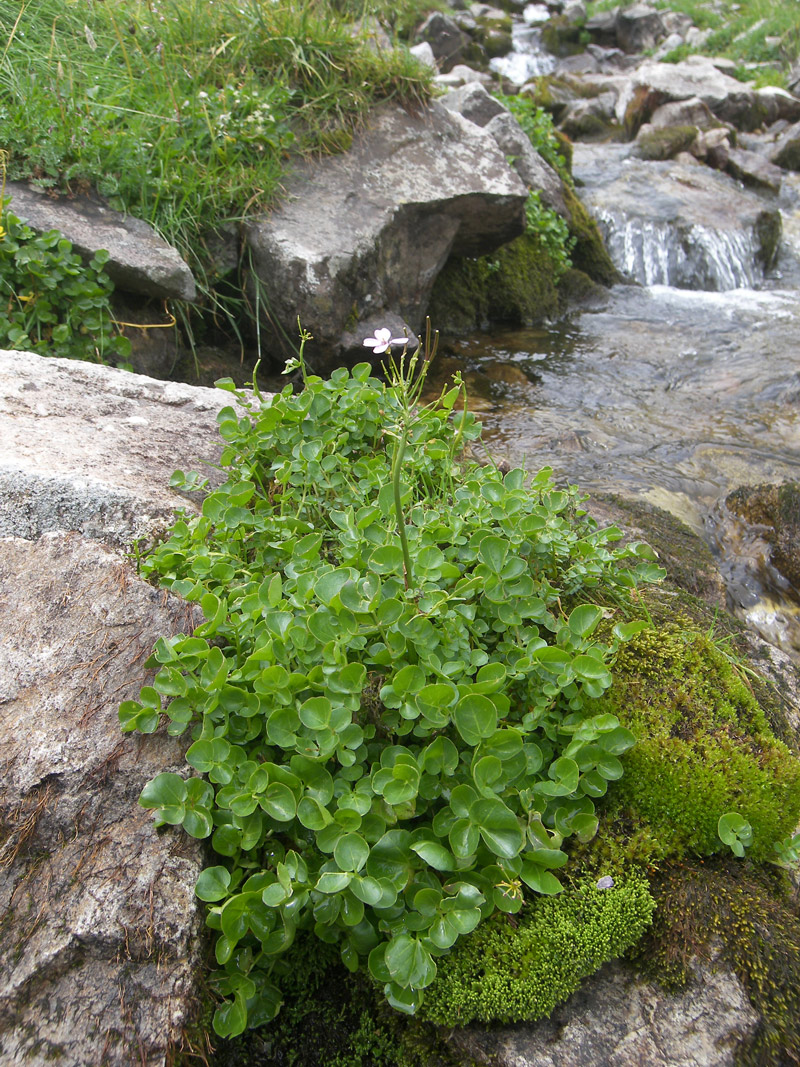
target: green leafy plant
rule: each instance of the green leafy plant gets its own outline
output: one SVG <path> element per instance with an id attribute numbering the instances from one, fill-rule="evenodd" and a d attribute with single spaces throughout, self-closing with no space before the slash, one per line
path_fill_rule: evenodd
<path id="1" fill-rule="evenodd" d="M 717 832 L 721 841 L 730 847 L 735 856 L 742 858 L 746 847 L 752 844 L 753 838 L 752 826 L 739 814 L 731 811 L 719 817 Z"/>
<path id="2" fill-rule="evenodd" d="M 558 173 L 567 184 L 572 185 L 572 178 L 555 131 L 551 115 L 543 108 L 537 105 L 530 96 L 495 93 L 496 98 L 514 115 L 533 146 L 546 162 Z"/>
<path id="3" fill-rule="evenodd" d="M 7 348 L 34 351 L 42 354 L 89 360 L 93 362 L 123 364 L 130 353 L 130 341 L 116 329 L 109 301 L 114 286 L 103 269 L 109 257 L 108 251 L 98 251 L 87 264 L 73 251 L 71 243 L 57 230 L 39 234 L 4 207 L 0 216 L 0 298 L 4 312 L 0 317 L 0 344 Z"/>
<path id="4" fill-rule="evenodd" d="M 528 234 L 538 240 L 550 256 L 557 281 L 572 265 L 570 253 L 575 244 L 575 238 L 570 235 L 568 221 L 552 209 L 543 206 L 538 192 L 532 190 L 525 205 L 526 217 L 526 229 Z"/>
<path id="5" fill-rule="evenodd" d="M 336 946 L 351 971 L 366 965 L 394 1008 L 413 1013 L 449 949 L 494 911 L 517 913 L 528 893 L 550 895 L 562 890 L 556 871 L 567 862 L 566 841 L 592 838 L 598 825 L 593 803 L 623 771 L 619 757 L 634 741 L 613 714 L 590 714 L 586 706 L 609 688 L 615 649 L 647 624 L 625 618 L 630 588 L 662 577 L 647 545 L 621 545 L 618 528 L 601 529 L 584 513 L 576 488 L 557 489 L 549 472 L 501 471 L 463 460 L 463 448 L 481 432 L 465 405 L 460 379 L 428 405 L 419 406 L 419 367 L 404 354 L 384 385 L 366 364 L 336 371 L 328 381 L 305 375 L 302 393 L 288 387 L 268 400 L 234 391 L 237 403 L 219 414 L 226 482 L 206 494 L 200 517 L 182 517 L 141 568 L 202 608 L 206 621 L 191 634 L 160 639 L 154 649 L 154 683 L 120 708 L 122 729 L 152 733 L 166 713 L 170 735 L 190 734 L 187 762 L 200 778 L 163 773 L 144 788 L 140 803 L 154 810 L 156 824 L 182 825 L 193 837 L 208 838 L 220 861 L 202 871 L 195 892 L 209 906 L 207 923 L 217 933 L 215 985 L 224 1000 L 213 1018 L 217 1033 L 226 1037 L 274 1018 L 281 1001 L 276 965 L 301 928 Z M 172 483 L 197 488 L 201 483 L 177 471 Z"/>

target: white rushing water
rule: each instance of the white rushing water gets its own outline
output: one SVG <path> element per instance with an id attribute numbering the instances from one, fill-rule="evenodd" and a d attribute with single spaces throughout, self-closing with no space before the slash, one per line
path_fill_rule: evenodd
<path id="1" fill-rule="evenodd" d="M 752 236 L 744 230 L 721 232 L 699 224 L 679 228 L 673 223 L 642 220 L 607 211 L 598 211 L 597 218 L 605 237 L 608 250 L 615 264 L 629 280 L 648 286 L 659 285 L 690 289 L 720 291 L 753 287 L 763 280 L 764 273 L 757 260 L 758 251 Z"/>

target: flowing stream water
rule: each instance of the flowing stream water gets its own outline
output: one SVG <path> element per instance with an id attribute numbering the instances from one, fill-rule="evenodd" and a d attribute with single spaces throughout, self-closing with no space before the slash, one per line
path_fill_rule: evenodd
<path id="1" fill-rule="evenodd" d="M 777 265 L 766 278 L 754 262 L 752 242 L 698 225 L 687 246 L 704 260 L 705 289 L 677 288 L 663 282 L 687 284 L 680 272 L 687 259 L 670 227 L 617 216 L 599 218 L 616 264 L 639 283 L 615 286 L 600 310 L 586 311 L 554 325 L 447 341 L 442 346 L 431 384 L 435 387 L 456 370 L 462 370 L 492 453 L 532 469 L 551 465 L 557 478 L 593 490 L 643 498 L 670 511 L 704 536 L 720 557 L 720 568 L 728 583 L 731 606 L 770 639 L 800 659 L 800 610 L 770 578 L 769 570 L 747 558 L 748 548 L 724 505 L 725 495 L 738 486 L 800 479 L 800 248 L 799 175 L 788 175 L 782 196 L 783 238 Z M 604 161 L 618 169 L 616 146 L 593 146 L 584 157 L 595 181 L 602 184 Z M 538 62 L 536 34 L 524 33 L 521 57 L 509 57 L 504 73 Z"/>

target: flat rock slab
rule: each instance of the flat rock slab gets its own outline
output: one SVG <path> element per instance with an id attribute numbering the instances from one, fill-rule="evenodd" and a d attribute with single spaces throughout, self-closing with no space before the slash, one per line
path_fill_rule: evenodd
<path id="1" fill-rule="evenodd" d="M 580 990 L 546 1020 L 536 1023 L 502 1027 L 486 1031 L 475 1028 L 454 1032 L 451 1042 L 475 1062 L 500 1067 L 685 1067 L 733 1067 L 737 1047 L 754 1032 L 759 1021 L 738 979 L 729 971 L 697 964 L 693 982 L 683 995 L 668 996 L 656 985 L 636 979 L 622 964 L 612 963 L 584 982 Z"/>
<path id="2" fill-rule="evenodd" d="M 60 230 L 82 256 L 90 258 L 99 250 L 107 250 L 111 256 L 104 269 L 117 288 L 129 292 L 162 298 L 174 298 L 192 301 L 196 298 L 195 281 L 191 271 L 176 249 L 165 241 L 144 221 L 123 215 L 86 196 L 54 199 L 45 193 L 24 183 L 7 182 L 5 192 L 12 199 L 8 209 L 27 222 L 37 232 Z"/>
<path id="3" fill-rule="evenodd" d="M 370 117 L 370 126 L 358 135 L 350 152 L 306 165 L 286 183 L 287 198 L 271 215 L 250 223 L 246 230 L 267 331 L 273 329 L 272 344 L 279 350 L 297 339 L 297 318 L 314 337 L 307 354 L 325 359 L 339 358 L 347 347 L 341 337 L 360 323 L 379 321 L 381 315 L 400 316 L 414 333 L 419 333 L 434 280 L 450 254 L 480 256 L 523 233 L 526 189 L 489 133 L 435 102 L 415 116 L 394 105 L 378 108 Z"/>
<path id="4" fill-rule="evenodd" d="M 216 412 L 231 402 L 230 393 L 160 380 L 67 359 L 45 358 L 27 352 L 0 352 L 0 535 L 33 538 L 53 529 L 77 530 L 92 538 L 127 546 L 137 537 L 148 535 L 157 523 L 165 524 L 177 506 L 195 506 L 168 488 L 170 476 L 177 467 L 187 470 L 218 460 L 222 442 L 217 433 Z"/>

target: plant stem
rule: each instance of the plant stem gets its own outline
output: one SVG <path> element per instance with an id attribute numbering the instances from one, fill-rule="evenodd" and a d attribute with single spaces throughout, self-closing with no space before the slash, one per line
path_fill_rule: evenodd
<path id="1" fill-rule="evenodd" d="M 409 590 L 412 572 L 409 548 L 405 528 L 405 521 L 401 504 L 401 482 L 402 464 L 407 443 L 407 427 L 403 425 L 396 445 L 393 463 L 393 486 L 395 511 L 404 562 L 404 575 L 405 589 Z"/>

